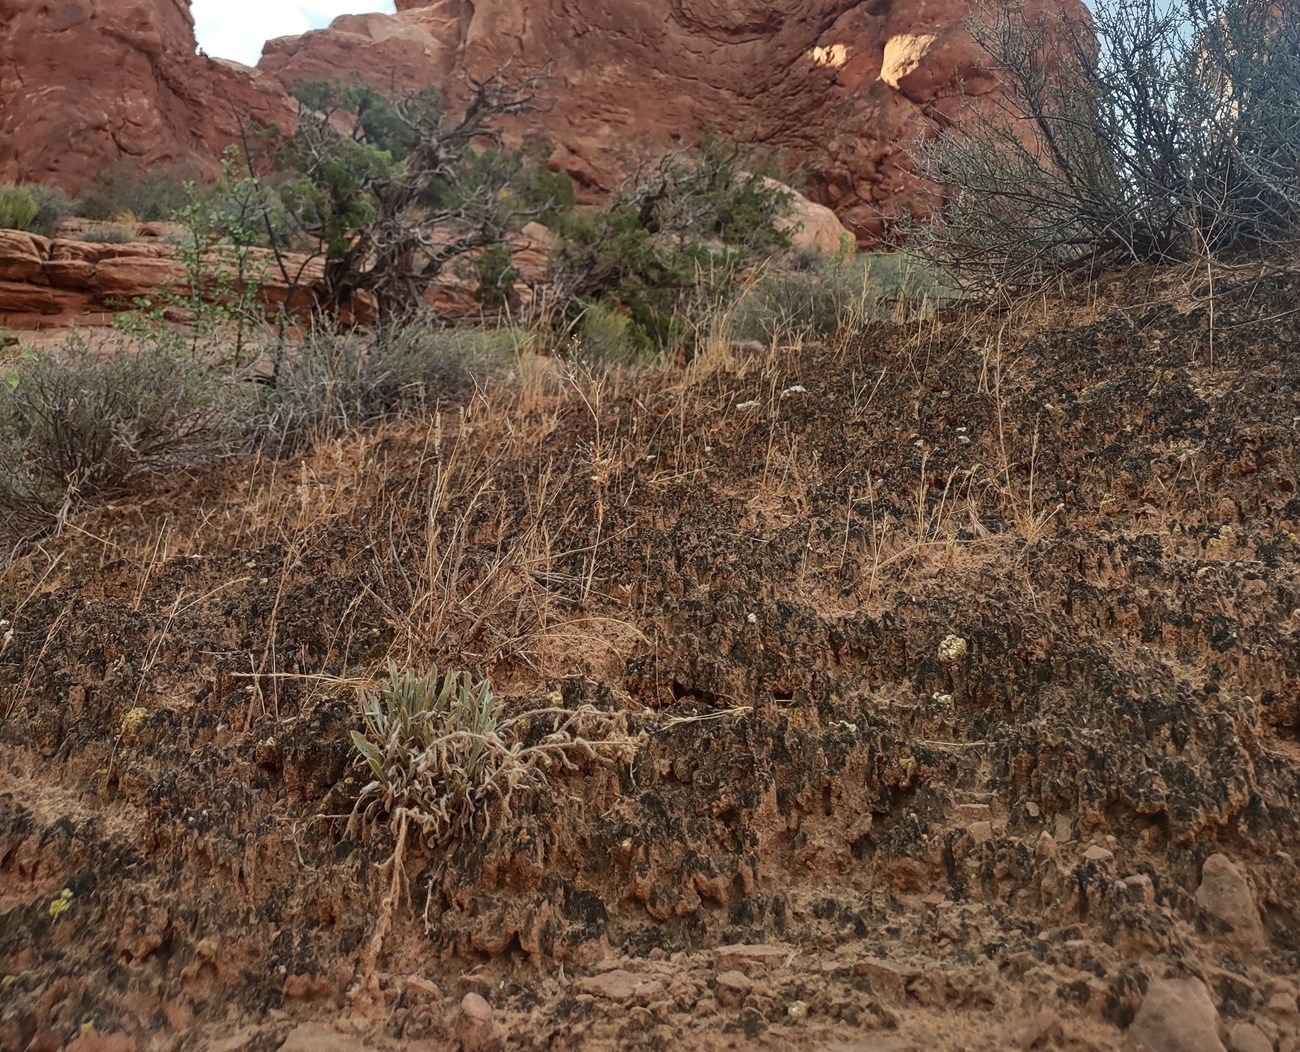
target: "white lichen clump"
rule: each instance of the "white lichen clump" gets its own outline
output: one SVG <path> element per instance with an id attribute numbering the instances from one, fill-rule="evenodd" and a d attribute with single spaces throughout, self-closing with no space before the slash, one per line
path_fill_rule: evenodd
<path id="1" fill-rule="evenodd" d="M 938 649 L 938 658 L 942 663 L 951 664 L 958 662 L 965 658 L 968 652 L 968 646 L 965 639 L 954 634 L 948 634 L 940 643 Z"/>

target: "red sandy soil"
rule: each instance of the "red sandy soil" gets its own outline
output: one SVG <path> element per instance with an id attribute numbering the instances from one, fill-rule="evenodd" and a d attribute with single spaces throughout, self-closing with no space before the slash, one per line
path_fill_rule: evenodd
<path id="1" fill-rule="evenodd" d="M 1300 460 L 1300 275 L 1221 276 L 1213 311 L 1195 276 L 1105 284 L 1088 299 L 868 326 L 824 344 L 711 350 L 686 369 L 597 375 L 557 365 L 515 376 L 442 413 L 332 440 L 295 459 L 244 461 L 85 513 L 0 571 L 0 742 L 0 1046 L 6 1049 L 745 1048 L 953 1052 L 966 1049 L 1296 1049 L 1300 1030 Z M 348 731 L 361 725 L 358 694 L 389 658 L 469 669 L 488 675 L 510 712 L 554 704 L 622 713 L 639 743 L 629 756 L 582 757 L 443 846 L 407 838 L 393 903 L 393 824 L 347 824 L 362 778 Z"/>

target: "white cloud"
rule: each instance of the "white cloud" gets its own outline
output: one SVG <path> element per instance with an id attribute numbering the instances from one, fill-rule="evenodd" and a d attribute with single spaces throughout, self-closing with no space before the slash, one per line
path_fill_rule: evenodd
<path id="1" fill-rule="evenodd" d="M 191 0 L 198 44 L 209 56 L 232 59 L 251 65 L 257 63 L 264 42 L 275 37 L 300 33 L 327 25 L 338 15 L 374 11 L 393 12 L 393 3 L 382 0 Z"/>

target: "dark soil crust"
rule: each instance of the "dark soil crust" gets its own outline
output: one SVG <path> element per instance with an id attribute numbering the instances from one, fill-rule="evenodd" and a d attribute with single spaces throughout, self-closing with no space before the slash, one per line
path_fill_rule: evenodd
<path id="1" fill-rule="evenodd" d="M 1219 278 L 1214 311 L 1187 286 L 1140 292 L 1126 276 L 1082 302 L 874 327 L 833 344 L 714 355 L 682 373 L 550 380 L 546 392 L 495 391 L 460 410 L 328 444 L 301 462 L 241 464 L 90 514 L 0 575 L 0 712 L 0 1048 L 152 1048 L 575 1047 L 886 1049 L 1119 1048 L 1151 981 L 1189 975 L 1205 982 L 1224 1027 L 1251 1021 L 1280 1047 L 1296 1047 L 1300 943 L 1300 275 Z M 347 731 L 360 724 L 356 689 L 390 654 L 483 670 L 514 709 L 556 702 L 624 710 L 644 740 L 631 764 L 585 761 L 490 817 L 487 832 L 440 848 L 409 842 L 405 890 L 372 970 L 365 965 L 388 885 L 392 829 L 347 827 L 361 778 Z M 1246 874 L 1262 931 L 1227 921 L 1195 897 L 1205 859 L 1219 852 Z"/>

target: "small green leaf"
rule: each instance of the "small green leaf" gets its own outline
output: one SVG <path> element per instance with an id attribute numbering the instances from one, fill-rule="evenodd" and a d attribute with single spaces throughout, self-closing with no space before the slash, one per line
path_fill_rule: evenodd
<path id="1" fill-rule="evenodd" d="M 383 778 L 383 764 L 381 755 L 376 747 L 364 738 L 359 732 L 352 730 L 351 735 L 354 744 L 377 777 Z"/>

